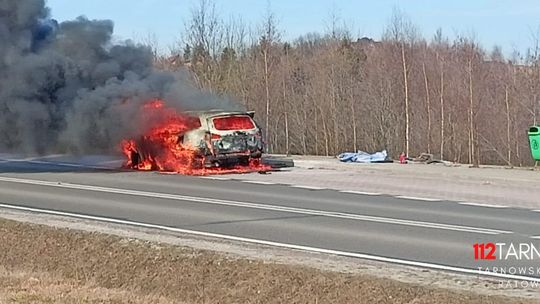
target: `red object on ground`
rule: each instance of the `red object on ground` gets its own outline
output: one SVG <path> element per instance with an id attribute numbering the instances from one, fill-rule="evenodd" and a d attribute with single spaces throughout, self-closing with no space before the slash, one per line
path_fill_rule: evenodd
<path id="1" fill-rule="evenodd" d="M 406 157 L 404 152 L 402 152 L 399 157 L 400 164 L 406 164 L 407 162 Z"/>

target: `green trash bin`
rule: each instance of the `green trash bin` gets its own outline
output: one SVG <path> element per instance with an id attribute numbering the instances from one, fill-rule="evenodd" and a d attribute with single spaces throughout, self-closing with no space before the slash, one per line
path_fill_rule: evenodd
<path id="1" fill-rule="evenodd" d="M 533 157 L 536 161 L 540 161 L 540 126 L 531 126 L 528 133 L 531 151 Z"/>

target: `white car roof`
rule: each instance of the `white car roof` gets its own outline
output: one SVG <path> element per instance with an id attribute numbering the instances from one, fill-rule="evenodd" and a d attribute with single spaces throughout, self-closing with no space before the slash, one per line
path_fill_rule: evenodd
<path id="1" fill-rule="evenodd" d="M 212 109 L 214 110 L 196 111 L 189 111 L 183 112 L 186 114 L 190 116 L 197 116 L 201 118 L 208 118 L 216 116 L 237 115 L 247 115 L 253 117 L 254 112 L 246 111 L 232 111 L 216 109 Z"/>

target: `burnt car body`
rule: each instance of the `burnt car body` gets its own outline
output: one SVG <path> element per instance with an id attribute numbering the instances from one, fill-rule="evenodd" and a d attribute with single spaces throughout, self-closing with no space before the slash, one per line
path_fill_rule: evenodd
<path id="1" fill-rule="evenodd" d="M 186 114 L 192 117 L 198 118 L 200 122 L 200 127 L 189 131 L 179 136 L 179 143 L 184 146 L 196 147 L 198 157 L 202 158 L 203 167 L 212 167 L 236 165 L 248 165 L 252 162 L 258 162 L 262 156 L 264 148 L 260 129 L 254 120 L 254 112 L 211 110 L 213 111 L 187 112 Z"/>

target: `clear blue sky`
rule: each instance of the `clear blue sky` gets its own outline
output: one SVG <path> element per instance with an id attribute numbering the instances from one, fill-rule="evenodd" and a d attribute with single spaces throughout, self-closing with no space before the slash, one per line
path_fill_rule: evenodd
<path id="1" fill-rule="evenodd" d="M 431 0 L 337 0 L 333 1 L 311 0 L 269 0 L 270 6 L 277 18 L 284 38 L 289 39 L 308 32 L 323 32 L 327 27 L 330 13 L 333 9 L 341 15 L 342 20 L 351 25 L 356 35 L 379 38 L 395 6 L 405 13 L 417 26 L 425 37 L 431 37 L 437 28 L 441 27 L 446 35 L 453 37 L 457 33 L 467 34 L 473 32 L 479 41 L 489 50 L 495 44 L 502 46 L 504 52 L 508 54 L 515 48 L 521 51 L 532 45 L 532 34 L 537 32 L 540 25 L 540 1 L 536 0 Z M 94 0 L 90 1 L 58 0 L 47 0 L 54 18 L 61 21 L 84 15 L 91 19 L 112 19 L 116 27 L 115 35 L 122 39 L 140 40 L 152 33 L 156 35 L 161 48 L 165 49 L 179 39 L 182 28 L 197 0 Z M 220 15 L 224 18 L 231 16 L 241 16 L 246 23 L 256 25 L 265 14 L 268 4 L 267 0 L 215 0 Z"/>

